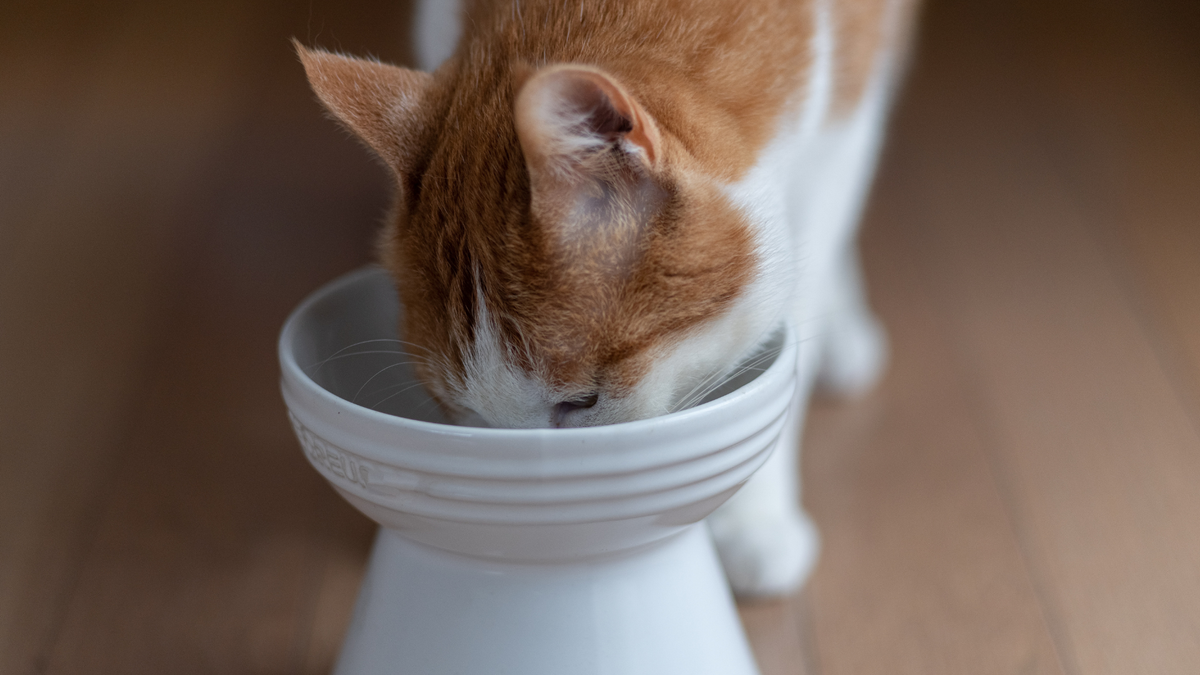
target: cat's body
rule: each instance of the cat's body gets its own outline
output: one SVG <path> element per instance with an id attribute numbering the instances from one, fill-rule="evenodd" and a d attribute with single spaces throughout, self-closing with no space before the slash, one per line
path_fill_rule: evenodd
<path id="1" fill-rule="evenodd" d="M 686 404 L 760 344 L 785 317 L 794 322 L 802 339 L 796 422 L 766 467 L 709 521 L 732 584 L 742 594 L 784 593 L 803 579 L 816 555 L 816 534 L 799 505 L 795 448 L 809 392 L 818 380 L 837 393 L 855 393 L 869 386 L 882 367 L 886 343 L 862 296 L 853 235 L 877 154 L 914 0 L 625 0 L 474 0 L 461 10 L 452 2 L 426 0 L 417 12 L 417 51 L 434 76 L 318 52 L 300 51 L 314 88 L 328 108 L 372 147 L 397 175 L 400 194 L 381 244 L 382 259 L 396 278 L 408 318 L 401 330 L 423 360 L 418 373 L 442 406 L 461 422 L 516 427 L 594 425 L 664 414 Z"/>

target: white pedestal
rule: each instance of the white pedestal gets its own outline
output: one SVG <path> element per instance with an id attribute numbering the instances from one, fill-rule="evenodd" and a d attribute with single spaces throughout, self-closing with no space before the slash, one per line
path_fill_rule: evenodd
<path id="1" fill-rule="evenodd" d="M 674 537 L 615 556 L 545 564 L 517 563 L 474 558 L 423 546 L 384 528 L 379 532 L 335 675 L 602 675 L 756 675 L 756 669 L 704 524 L 698 522 Z"/>

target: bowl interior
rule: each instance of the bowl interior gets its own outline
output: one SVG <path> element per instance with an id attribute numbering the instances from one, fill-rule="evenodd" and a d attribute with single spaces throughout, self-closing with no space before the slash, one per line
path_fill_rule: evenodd
<path id="1" fill-rule="evenodd" d="M 285 332 L 285 349 L 290 349 L 300 370 L 322 388 L 347 402 L 390 415 L 431 423 L 450 424 L 417 379 L 413 368 L 414 358 L 397 337 L 401 309 L 393 284 L 384 270 L 373 266 L 342 277 L 311 296 L 293 315 Z M 753 381 L 776 361 L 783 348 L 786 333 L 781 329 L 752 357 L 745 362 L 698 404 L 703 404 L 731 393 Z"/>
<path id="2" fill-rule="evenodd" d="M 322 388 L 346 401 L 387 414 L 434 423 L 450 424 L 416 379 L 412 357 L 397 336 L 400 314 L 399 301 L 392 282 L 382 269 L 368 268 L 339 279 L 316 294 L 296 314 L 297 323 L 293 346 L 295 360 L 301 371 Z"/>

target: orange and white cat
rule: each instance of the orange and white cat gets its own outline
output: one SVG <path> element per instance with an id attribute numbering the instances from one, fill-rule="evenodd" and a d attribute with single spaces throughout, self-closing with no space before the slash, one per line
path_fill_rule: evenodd
<path id="1" fill-rule="evenodd" d="M 382 261 L 395 278 L 406 313 L 401 331 L 419 359 L 418 376 L 450 416 L 461 423 L 509 427 L 566 427 L 605 424 L 648 417 L 676 410 L 758 348 L 784 318 L 794 322 L 801 340 L 799 404 L 783 448 L 796 447 L 809 393 L 816 384 L 841 395 L 862 392 L 879 376 L 887 343 L 864 299 L 854 244 L 856 224 L 869 185 L 916 0 L 465 0 L 426 0 L 417 9 L 416 44 L 424 72 L 299 47 L 311 84 L 324 105 L 378 155 L 394 174 L 398 195 L 379 246 Z M 709 523 L 730 582 L 740 595 L 782 594 L 802 583 L 817 555 L 816 531 L 800 507 L 796 453 L 781 451 Z"/>

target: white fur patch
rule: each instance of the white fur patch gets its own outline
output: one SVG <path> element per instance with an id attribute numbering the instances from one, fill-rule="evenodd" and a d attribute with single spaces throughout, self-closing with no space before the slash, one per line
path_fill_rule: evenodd
<path id="1" fill-rule="evenodd" d="M 831 124 L 829 118 L 834 82 L 834 35 L 829 0 L 818 0 L 812 41 L 813 67 L 804 103 L 793 121 L 784 120 L 778 134 L 743 180 L 727 188 L 727 195 L 755 222 L 770 274 L 787 278 L 783 303 L 800 336 L 800 387 L 794 428 L 783 437 L 774 455 L 739 493 L 709 519 L 716 543 L 734 591 L 744 596 L 787 593 L 803 582 L 815 559 L 818 538 L 799 504 L 798 448 L 801 423 L 818 362 L 819 347 L 829 328 L 828 311 L 839 311 L 831 306 L 838 265 L 845 264 L 878 154 L 890 90 L 889 72 L 876 73 L 856 111 L 848 118 Z M 839 309 L 867 315 L 859 289 Z M 852 364 L 879 369 L 882 351 L 873 364 L 849 354 Z M 871 373 L 851 373 L 865 382 Z"/>
<path id="2" fill-rule="evenodd" d="M 452 55 L 461 36 L 462 30 L 460 17 L 462 9 L 460 0 L 421 0 L 415 9 L 413 38 L 419 66 L 423 70 L 431 72 Z"/>
<path id="3" fill-rule="evenodd" d="M 488 426 L 508 428 L 533 428 L 550 426 L 550 408 L 547 404 L 548 397 L 546 388 L 512 364 L 508 351 L 485 304 L 483 293 L 477 288 L 475 327 L 475 341 L 464 363 L 465 370 L 463 385 L 457 396 L 458 402 L 478 414 Z"/>

